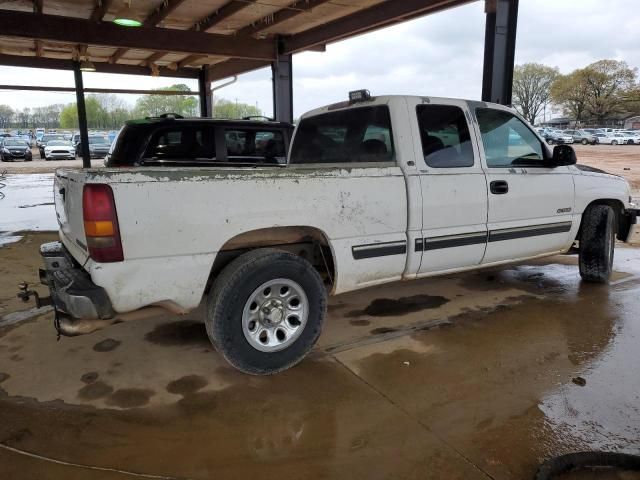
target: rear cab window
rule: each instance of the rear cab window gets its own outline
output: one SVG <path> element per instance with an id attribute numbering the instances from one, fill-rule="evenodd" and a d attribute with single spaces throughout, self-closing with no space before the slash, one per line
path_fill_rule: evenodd
<path id="1" fill-rule="evenodd" d="M 461 108 L 453 105 L 417 105 L 416 110 L 424 160 L 427 166 L 434 168 L 453 168 L 470 167 L 474 165 L 474 157 L 469 128 L 464 112 Z"/>
<path id="2" fill-rule="evenodd" d="M 386 105 L 353 108 L 325 113 L 305 118 L 300 122 L 294 141 L 290 158 L 290 164 L 327 164 L 360 162 L 364 163 L 375 162 L 391 162 L 395 160 L 395 155 L 393 142 L 389 109 Z"/>

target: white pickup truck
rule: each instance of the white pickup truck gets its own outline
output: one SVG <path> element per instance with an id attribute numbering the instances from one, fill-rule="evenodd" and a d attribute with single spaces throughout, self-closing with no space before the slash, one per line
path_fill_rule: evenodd
<path id="1" fill-rule="evenodd" d="M 55 204 L 60 227 L 60 241 L 41 246 L 46 267 L 40 277 L 50 287 L 59 332 L 68 335 L 85 333 L 140 315 L 139 310 L 157 306 L 182 315 L 205 303 L 207 331 L 217 350 L 235 367 L 251 374 L 272 374 L 298 363 L 318 340 L 326 314 L 327 296 L 390 282 L 465 271 L 578 250 L 580 274 L 585 281 L 606 282 L 611 274 L 615 237 L 626 242 L 637 219 L 628 184 L 623 178 L 576 164 L 574 149 L 563 144 L 552 149 L 512 108 L 482 102 L 419 96 L 370 96 L 367 91 L 352 92 L 348 101 L 316 109 L 304 115 L 295 129 L 286 165 L 179 167 L 148 166 L 57 170 L 55 181 Z M 216 152 L 225 137 L 216 133 Z M 181 119 L 168 119 L 177 128 Z"/>

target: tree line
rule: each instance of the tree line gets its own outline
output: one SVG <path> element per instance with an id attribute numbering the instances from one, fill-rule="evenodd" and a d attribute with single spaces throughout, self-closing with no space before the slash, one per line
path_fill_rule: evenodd
<path id="1" fill-rule="evenodd" d="M 579 123 L 602 124 L 614 116 L 640 114 L 640 84 L 637 76 L 638 70 L 629 66 L 626 62 L 614 60 L 601 60 L 564 75 L 560 73 L 558 68 L 536 63 L 527 63 L 515 67 L 513 85 L 513 106 L 532 124 L 540 121 L 544 110 L 548 107 L 559 109 L 566 116 Z"/>
<path id="2" fill-rule="evenodd" d="M 141 95 L 132 107 L 116 94 L 89 94 L 85 99 L 88 127 L 92 129 L 106 130 L 117 129 L 126 121 L 132 119 L 158 116 L 165 113 L 173 113 L 187 117 L 199 116 L 199 102 L 197 97 L 191 94 L 189 87 L 183 84 L 179 84 L 156 90 L 177 90 L 184 91 L 185 95 Z M 27 108 L 16 110 L 7 105 L 0 105 L 0 129 L 15 128 L 21 129 L 50 128 L 78 129 L 77 103 L 68 104 L 56 104 L 43 107 Z M 261 109 L 251 105 L 218 98 L 213 107 L 213 116 L 219 118 L 237 118 L 262 115 Z"/>

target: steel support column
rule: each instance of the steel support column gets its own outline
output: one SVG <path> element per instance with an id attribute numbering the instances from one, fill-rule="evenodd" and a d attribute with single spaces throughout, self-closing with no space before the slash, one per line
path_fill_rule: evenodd
<path id="1" fill-rule="evenodd" d="M 277 45 L 278 49 L 277 59 L 272 64 L 273 103 L 274 111 L 274 118 L 278 121 L 288 122 L 293 123 L 293 101 L 292 54 L 282 54 L 283 45 L 280 40 Z"/>
<path id="2" fill-rule="evenodd" d="M 209 79 L 209 73 L 208 68 L 203 66 L 199 72 L 198 81 L 199 79 L 199 92 L 200 114 L 201 117 L 212 117 L 212 97 L 211 82 Z"/>
<path id="3" fill-rule="evenodd" d="M 79 62 L 74 62 L 74 71 L 75 87 L 77 103 L 77 113 L 78 117 L 81 147 L 81 154 L 83 161 L 83 168 L 91 168 L 90 154 L 88 140 L 88 129 L 85 102 L 83 80 L 82 73 Z"/>
<path id="4" fill-rule="evenodd" d="M 482 96 L 482 100 L 506 105 L 510 105 L 512 100 L 512 88 L 519 0 L 485 0 L 486 24 Z"/>

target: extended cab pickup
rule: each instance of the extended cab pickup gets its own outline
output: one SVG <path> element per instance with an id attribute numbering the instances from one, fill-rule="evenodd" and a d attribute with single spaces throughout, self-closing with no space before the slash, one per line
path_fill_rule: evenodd
<path id="1" fill-rule="evenodd" d="M 55 202 L 62 240 L 41 248 L 46 267 L 40 275 L 49 288 L 56 307 L 56 324 L 61 334 L 82 334 L 132 317 L 147 307 L 161 307 L 181 315 L 205 304 L 205 321 L 211 341 L 231 364 L 247 373 L 266 374 L 281 371 L 300 361 L 316 342 L 326 315 L 327 296 L 381 284 L 474 269 L 569 252 L 571 248 L 579 250 L 579 271 L 585 281 L 606 282 L 611 274 L 615 237 L 626 242 L 637 219 L 628 183 L 620 177 L 577 165 L 574 150 L 564 144 L 553 149 L 512 109 L 488 103 L 431 97 L 395 96 L 371 97 L 363 90 L 347 101 L 314 110 L 302 116 L 293 137 L 287 165 L 70 169 L 58 169 L 55 180 Z"/>

